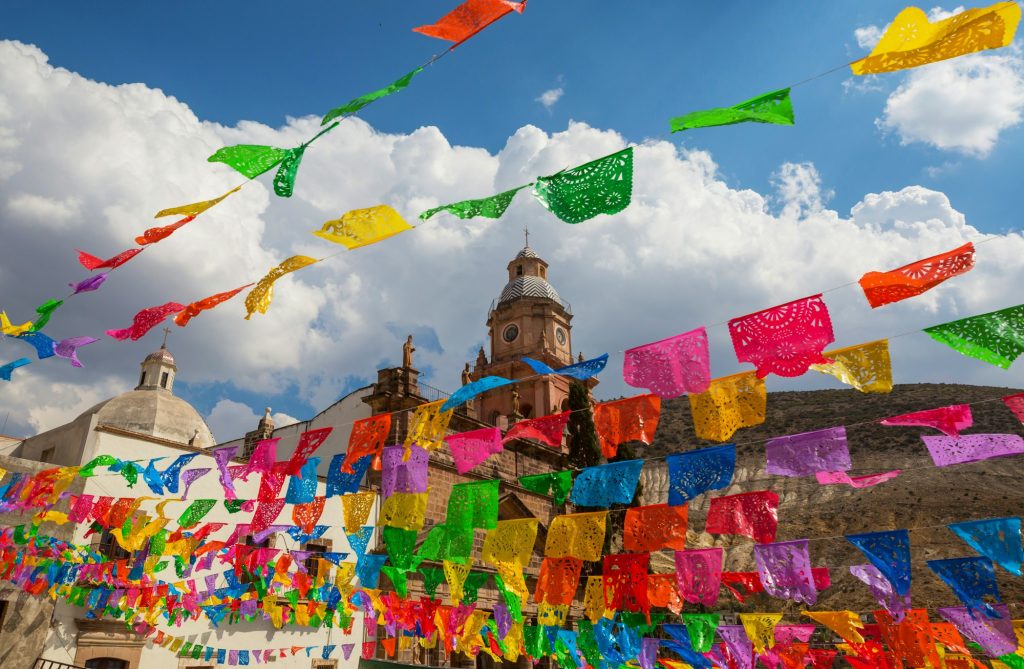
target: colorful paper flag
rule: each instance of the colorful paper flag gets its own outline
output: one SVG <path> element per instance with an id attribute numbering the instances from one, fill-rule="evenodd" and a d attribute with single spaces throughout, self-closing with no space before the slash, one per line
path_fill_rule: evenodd
<path id="1" fill-rule="evenodd" d="M 378 242 L 413 228 L 405 222 L 397 211 L 388 205 L 382 205 L 348 211 L 340 218 L 325 222 L 320 230 L 313 231 L 314 235 L 331 242 L 343 245 L 350 250 Z"/>
<path id="2" fill-rule="evenodd" d="M 778 518 L 777 514 L 779 499 L 774 491 L 757 491 L 713 498 L 711 499 L 706 521 L 705 531 L 714 534 L 731 534 L 752 537 L 757 543 L 769 543 L 775 540 Z"/>
<path id="3" fill-rule="evenodd" d="M 1024 393 L 1019 393 L 1017 394 L 1008 396 L 1003 398 L 1004 403 L 1023 424 L 1024 422 Z"/>
<path id="4" fill-rule="evenodd" d="M 891 392 L 893 385 L 890 355 L 887 339 L 824 352 L 823 356 L 833 362 L 824 364 L 812 364 L 809 369 L 833 376 L 841 382 L 865 393 L 886 393 Z"/>
<path id="5" fill-rule="evenodd" d="M 55 300 L 51 299 L 36 308 L 38 316 L 36 320 L 31 326 L 30 331 L 41 331 L 49 321 L 54 311 L 64 304 L 63 300 Z"/>
<path id="6" fill-rule="evenodd" d="M 441 405 L 441 412 L 454 409 L 482 393 L 495 388 L 505 386 L 513 383 L 512 380 L 496 376 L 486 376 L 463 386 L 454 393 Z"/>
<path id="7" fill-rule="evenodd" d="M 7 312 L 0 311 L 0 330 L 5 335 L 15 337 L 27 332 L 32 332 L 33 321 L 27 321 L 21 325 L 17 326 L 12 325 L 6 313 Z"/>
<path id="8" fill-rule="evenodd" d="M 766 593 L 773 597 L 801 602 L 813 607 L 817 600 L 818 594 L 812 574 L 807 539 L 754 545 L 754 556 L 760 578 Z"/>
<path id="9" fill-rule="evenodd" d="M 26 331 L 14 337 L 16 340 L 21 341 L 31 346 L 36 352 L 37 358 L 41 360 L 54 356 L 55 352 L 56 343 L 52 338 L 41 332 Z"/>
<path id="10" fill-rule="evenodd" d="M 822 355 L 824 348 L 835 340 L 827 307 L 818 294 L 730 320 L 728 326 L 739 363 L 749 362 L 757 366 L 757 375 L 762 378 L 771 373 L 784 377 L 796 377 L 806 372 L 812 364 L 826 364 L 830 361 Z"/>
<path id="11" fill-rule="evenodd" d="M 161 210 L 154 217 L 159 218 L 169 216 L 183 216 L 193 218 L 203 213 L 219 203 L 231 195 L 239 191 L 241 188 L 241 185 L 216 198 L 204 201 L 174 207 Z"/>
<path id="12" fill-rule="evenodd" d="M 478 217 L 497 219 L 501 218 L 518 192 L 527 187 L 524 185 L 486 198 L 465 200 L 436 207 L 423 212 L 418 216 L 422 220 L 428 220 L 436 214 L 443 211 L 447 212 L 463 220 Z"/>
<path id="13" fill-rule="evenodd" d="M 948 18 L 932 23 L 924 11 L 915 7 L 907 7 L 895 17 L 869 55 L 849 64 L 854 75 L 876 74 L 912 68 L 984 50 L 1008 46 L 1013 40 L 1022 12 L 1016 2 L 998 2 L 988 7 L 968 9 Z"/>
<path id="14" fill-rule="evenodd" d="M 974 265 L 974 245 L 969 242 L 959 248 L 885 272 L 868 272 L 858 281 L 871 307 L 875 308 L 920 295 L 950 278 L 970 271 Z"/>
<path id="15" fill-rule="evenodd" d="M 607 363 L 608 354 L 604 354 L 595 358 L 578 362 L 555 370 L 543 362 L 526 357 L 520 360 L 530 366 L 537 375 L 550 375 L 555 374 L 572 377 L 581 380 L 585 380 L 603 371 Z"/>
<path id="16" fill-rule="evenodd" d="M 143 234 L 135 238 L 136 243 L 143 247 L 163 240 L 188 223 L 194 220 L 195 216 L 188 216 L 170 225 L 154 227 L 145 230 Z"/>
<path id="17" fill-rule="evenodd" d="M 438 400 L 433 402 L 419 405 L 412 416 L 404 444 L 407 450 L 412 444 L 417 444 L 427 450 L 439 450 L 443 445 L 449 423 L 453 414 L 452 410 L 444 411 L 440 408 L 444 405 L 444 400 Z"/>
<path id="18" fill-rule="evenodd" d="M 566 426 L 571 414 L 570 410 L 534 419 L 519 421 L 510 427 L 504 436 L 503 444 L 515 439 L 534 439 L 554 448 L 560 448 Z"/>
<path id="19" fill-rule="evenodd" d="M 1005 517 L 962 522 L 948 525 L 949 529 L 975 550 L 1001 566 L 1008 571 L 1019 576 L 1022 575 L 1022 564 L 1024 564 L 1024 549 L 1021 542 L 1021 519 L 1017 517 Z"/>
<path id="20" fill-rule="evenodd" d="M 936 466 L 940 467 L 975 462 L 1012 455 L 1024 454 L 1024 438 L 1014 434 L 968 434 L 957 437 L 922 435 L 923 440 Z"/>
<path id="21" fill-rule="evenodd" d="M 681 505 L 710 490 L 720 489 L 729 485 L 733 479 L 736 457 L 736 450 L 733 444 L 697 449 L 667 456 L 666 460 L 669 480 L 668 503 L 674 506 Z"/>
<path id="22" fill-rule="evenodd" d="M 435 24 L 416 27 L 413 31 L 432 37 L 453 42 L 452 49 L 473 36 L 497 20 L 514 11 L 521 13 L 525 10 L 526 2 L 513 2 L 509 0 L 467 0 L 438 20 Z"/>
<path id="23" fill-rule="evenodd" d="M 624 547 L 626 551 L 650 553 L 665 549 L 684 550 L 686 546 L 686 535 L 688 520 L 688 509 L 686 505 L 672 506 L 665 504 L 628 508 L 625 513 L 623 537 Z"/>
<path id="24" fill-rule="evenodd" d="M 273 299 L 273 293 L 274 283 L 283 276 L 318 262 L 317 259 L 306 256 L 296 255 L 285 260 L 268 272 L 245 297 L 246 321 L 256 312 L 266 314 Z"/>
<path id="25" fill-rule="evenodd" d="M 446 436 L 445 440 L 449 447 L 458 473 L 463 474 L 486 461 L 491 456 L 502 452 L 502 437 L 500 428 L 485 428 Z"/>
<path id="26" fill-rule="evenodd" d="M 573 473 L 570 469 L 564 471 L 525 476 L 518 479 L 521 486 L 529 491 L 544 495 L 551 494 L 556 504 L 560 505 L 565 504 L 573 484 Z"/>
<path id="27" fill-rule="evenodd" d="M 631 504 L 633 499 L 644 460 L 626 460 L 583 469 L 576 477 L 572 490 L 571 501 L 578 506 L 607 508 L 613 504 Z"/>
<path id="28" fill-rule="evenodd" d="M 710 367 L 707 334 L 704 327 L 653 343 L 625 350 L 623 374 L 626 384 L 639 388 L 646 388 L 663 399 L 678 397 L 685 393 L 704 393 L 710 385 Z"/>
<path id="29" fill-rule="evenodd" d="M 386 498 L 396 493 L 424 493 L 428 491 L 429 452 L 415 444 L 410 447 L 408 459 L 404 459 L 405 448 L 397 445 L 385 447 L 382 454 L 381 481 L 382 495 Z"/>
<path id="30" fill-rule="evenodd" d="M 724 108 L 716 108 L 694 112 L 670 119 L 671 133 L 697 128 L 729 125 L 746 122 L 753 122 L 782 125 L 794 125 L 794 115 L 790 95 L 790 89 L 786 88 L 761 95 L 733 106 Z"/>
<path id="31" fill-rule="evenodd" d="M 721 581 L 723 558 L 723 549 L 719 547 L 713 548 L 675 551 L 675 562 L 677 583 L 680 594 L 685 601 L 713 608 L 718 599 Z"/>
<path id="32" fill-rule="evenodd" d="M 1000 657 L 1017 651 L 1017 643 L 1008 607 L 1004 603 L 993 606 L 998 615 L 994 617 L 975 614 L 965 607 L 955 607 L 941 608 L 937 611 L 945 619 L 954 624 L 963 635 L 980 645 L 986 654 L 993 657 Z"/>
<path id="33" fill-rule="evenodd" d="M 649 611 L 650 606 L 647 597 L 647 582 L 650 556 L 645 552 L 635 554 L 621 554 L 607 555 L 603 556 L 602 576 L 606 608 L 619 611 Z"/>
<path id="34" fill-rule="evenodd" d="M 639 441 L 650 446 L 654 438 L 660 414 L 660 398 L 654 395 L 643 395 L 597 404 L 593 411 L 593 421 L 600 442 L 602 453 L 606 458 L 612 458 L 617 454 L 619 445 L 629 441 Z"/>
<path id="35" fill-rule="evenodd" d="M 387 86 L 356 98 L 344 104 L 329 111 L 322 119 L 321 126 L 326 125 L 338 117 L 351 115 L 356 113 L 373 102 L 384 97 L 389 96 L 406 88 L 414 77 L 424 70 L 421 66 L 406 74 Z"/>
<path id="36" fill-rule="evenodd" d="M 908 595 L 911 581 L 910 562 L 910 545 L 909 534 L 906 529 L 850 535 L 846 536 L 847 540 L 860 550 L 892 585 L 895 592 L 900 595 Z"/>
<path id="37" fill-rule="evenodd" d="M 0 379 L 7 381 L 11 381 L 13 371 L 18 368 L 29 364 L 32 362 L 27 358 L 20 358 L 16 360 L 0 366 Z"/>
<path id="38" fill-rule="evenodd" d="M 122 265 L 130 260 L 136 255 L 144 250 L 144 248 L 133 248 L 122 252 L 108 259 L 104 260 L 77 249 L 79 262 L 87 269 L 91 271 L 104 268 L 114 269 Z M 91 288 L 88 290 L 95 290 L 95 288 Z"/>
<path id="39" fill-rule="evenodd" d="M 281 197 L 291 197 L 296 173 L 307 145 L 304 144 L 292 149 L 283 149 L 261 145 L 249 145 L 243 144 L 221 148 L 208 158 L 208 162 L 221 162 L 231 167 L 249 179 L 253 179 L 275 167 L 280 165 L 274 179 L 274 192 Z"/>
<path id="40" fill-rule="evenodd" d="M 181 327 L 185 327 L 191 319 L 199 315 L 200 312 L 211 309 L 232 298 L 246 288 L 254 284 L 250 283 L 233 290 L 223 292 L 215 294 L 198 301 L 189 304 L 181 311 L 175 315 L 174 322 Z"/>
<path id="41" fill-rule="evenodd" d="M 818 483 L 823 485 L 840 484 L 845 484 L 857 489 L 875 486 L 897 477 L 901 474 L 901 470 L 892 470 L 892 471 L 875 474 L 851 477 L 845 472 L 817 472 L 815 475 Z"/>
<path id="42" fill-rule="evenodd" d="M 971 611 L 977 615 L 995 616 L 996 612 L 986 600 L 987 597 L 996 602 L 1001 602 L 992 561 L 987 557 L 966 557 L 940 560 L 928 560 L 927 565 L 934 572 L 952 589 L 954 593 L 967 607 Z"/>
<path id="43" fill-rule="evenodd" d="M 756 426 L 764 422 L 765 418 L 767 395 L 764 379 L 759 377 L 753 372 L 746 372 L 713 380 L 708 390 L 704 393 L 689 396 L 690 405 L 695 433 L 698 438 L 716 441 L 727 441 L 739 428 Z"/>
<path id="44" fill-rule="evenodd" d="M 765 444 L 766 462 L 766 472 L 775 475 L 794 477 L 812 476 L 820 472 L 846 471 L 853 468 L 848 447 L 845 427 L 840 426 L 816 431 L 779 437 L 770 440 Z"/>
<path id="45" fill-rule="evenodd" d="M 57 356 L 70 360 L 72 366 L 81 369 L 83 365 L 77 356 L 78 349 L 84 346 L 97 342 L 98 339 L 86 336 L 73 337 L 62 340 L 55 345 L 54 351 Z"/>
<path id="46" fill-rule="evenodd" d="M 1024 351 L 1024 304 L 1013 307 L 985 314 L 962 319 L 923 329 L 931 338 L 950 347 L 964 355 L 975 358 L 1007 370 L 1016 358 Z"/>
<path id="47" fill-rule="evenodd" d="M 599 561 L 602 554 L 605 536 L 607 511 L 555 516 L 548 530 L 544 555 L 553 558 L 574 557 L 587 561 Z"/>
<path id="48" fill-rule="evenodd" d="M 909 594 L 903 595 L 896 593 L 893 585 L 882 573 L 879 569 L 873 565 L 851 565 L 849 569 L 851 574 L 867 585 L 876 601 L 898 620 L 902 620 L 906 610 L 911 607 Z"/>
<path id="49" fill-rule="evenodd" d="M 105 282 L 109 274 L 107 271 L 87 278 L 76 283 L 68 283 L 69 287 L 73 290 L 73 296 L 85 292 L 91 292 L 99 289 L 101 285 Z"/>
<path id="50" fill-rule="evenodd" d="M 591 219 L 600 214 L 612 215 L 622 211 L 631 203 L 633 168 L 633 147 L 623 150 L 574 168 L 568 169 L 547 177 L 538 177 L 534 185 L 534 195 L 539 202 L 564 222 L 575 224 Z"/>
<path id="51" fill-rule="evenodd" d="M 884 419 L 879 423 L 886 426 L 923 426 L 932 427 L 951 437 L 958 437 L 961 430 L 971 427 L 974 423 L 970 404 L 961 404 L 905 414 Z"/>
<path id="52" fill-rule="evenodd" d="M 154 327 L 165 320 L 169 316 L 178 312 L 185 308 L 184 305 L 174 302 L 169 302 L 162 305 L 144 309 L 137 313 L 133 319 L 133 324 L 128 328 L 117 330 L 107 330 L 106 334 L 111 337 L 122 341 L 129 338 L 134 341 L 140 339 Z"/>

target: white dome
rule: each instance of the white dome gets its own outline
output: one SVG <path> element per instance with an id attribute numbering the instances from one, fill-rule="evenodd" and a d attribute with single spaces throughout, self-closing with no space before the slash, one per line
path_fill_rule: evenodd
<path id="1" fill-rule="evenodd" d="M 167 391 L 155 389 L 129 391 L 101 403 L 88 410 L 83 416 L 96 414 L 96 425 L 106 425 L 156 437 L 183 444 L 189 443 L 198 448 L 205 448 L 216 444 L 211 431 L 203 418 L 189 403 Z"/>

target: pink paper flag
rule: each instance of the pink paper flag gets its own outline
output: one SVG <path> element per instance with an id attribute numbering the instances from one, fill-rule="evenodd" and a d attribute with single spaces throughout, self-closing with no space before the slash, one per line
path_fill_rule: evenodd
<path id="1" fill-rule="evenodd" d="M 765 310 L 730 320 L 729 329 L 738 360 L 742 362 L 750 362 L 756 366 L 758 377 L 762 378 L 772 373 L 785 377 L 796 377 L 806 372 L 812 364 L 826 364 L 831 362 L 822 355 L 823 350 L 835 340 L 827 307 L 819 294 L 794 301 Z"/>
<path id="2" fill-rule="evenodd" d="M 257 506 L 250 524 L 250 533 L 257 534 L 267 529 L 279 515 L 285 503 L 285 499 L 274 499 L 267 501 L 261 501 Z"/>
<path id="3" fill-rule="evenodd" d="M 1002 398 L 1006 405 L 1023 424 L 1024 422 L 1024 392 Z"/>
<path id="4" fill-rule="evenodd" d="M 502 452 L 502 438 L 500 428 L 487 428 L 446 436 L 445 440 L 449 445 L 458 473 L 464 474 L 485 461 L 492 455 Z"/>
<path id="5" fill-rule="evenodd" d="M 257 445 L 250 457 L 240 477 L 242 481 L 247 481 L 249 473 L 263 473 L 271 471 L 276 461 L 276 446 L 281 437 L 276 437 L 269 439 L 261 440 Z"/>
<path id="6" fill-rule="evenodd" d="M 678 397 L 686 393 L 697 394 L 705 392 L 710 384 L 710 368 L 707 333 L 704 327 L 649 344 L 625 350 L 623 373 L 625 382 L 630 386 L 649 389 L 653 393 L 665 399 Z"/>
<path id="7" fill-rule="evenodd" d="M 845 484 L 857 489 L 871 487 L 895 478 L 900 475 L 901 470 L 893 470 L 891 471 L 868 475 L 854 477 L 850 477 L 846 472 L 817 472 L 816 476 L 818 483 L 822 485 L 839 484 Z"/>
<path id="8" fill-rule="evenodd" d="M 974 424 L 970 405 L 961 404 L 905 414 L 883 419 L 880 423 L 886 426 L 923 426 L 932 427 L 951 437 L 959 436 L 961 430 L 971 427 Z"/>
<path id="9" fill-rule="evenodd" d="M 122 341 L 129 338 L 136 341 L 169 316 L 184 309 L 184 305 L 174 302 L 169 302 L 162 305 L 143 309 L 135 315 L 132 325 L 128 328 L 117 330 L 107 330 L 105 334 Z"/>
<path id="10" fill-rule="evenodd" d="M 723 549 L 719 547 L 706 549 L 675 551 L 676 578 L 679 592 L 685 601 L 710 607 L 715 605 L 719 596 L 723 559 Z"/>
<path id="11" fill-rule="evenodd" d="M 970 434 L 957 437 L 923 435 L 922 439 L 929 451 L 936 466 L 941 467 L 957 464 L 976 462 L 1003 456 L 1024 454 L 1024 438 L 1014 434 Z"/>

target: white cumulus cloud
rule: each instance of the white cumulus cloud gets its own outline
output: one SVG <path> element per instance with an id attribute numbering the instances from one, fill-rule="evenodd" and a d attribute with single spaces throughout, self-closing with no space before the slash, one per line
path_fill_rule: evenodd
<path id="1" fill-rule="evenodd" d="M 264 414 L 258 414 L 245 404 L 225 398 L 218 401 L 206 418 L 207 423 L 218 442 L 223 442 L 238 438 L 247 432 L 256 429 L 258 422 Z M 279 412 L 270 414 L 275 427 L 282 427 L 299 422 L 299 420 L 284 413 Z"/>
<path id="2" fill-rule="evenodd" d="M 564 90 L 562 87 L 558 87 L 544 91 L 540 96 L 534 99 L 546 108 L 550 109 L 552 107 L 561 99 L 564 94 Z"/>

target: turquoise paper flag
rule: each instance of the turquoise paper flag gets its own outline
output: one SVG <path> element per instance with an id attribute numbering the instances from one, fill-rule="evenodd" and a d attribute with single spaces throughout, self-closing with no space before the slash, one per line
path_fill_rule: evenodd
<path id="1" fill-rule="evenodd" d="M 1021 538 L 1021 519 L 1017 517 L 1005 517 L 963 522 L 948 525 L 949 529 L 974 549 L 1008 571 L 1019 576 L 1022 575 L 1022 564 L 1024 564 L 1024 550 Z"/>

